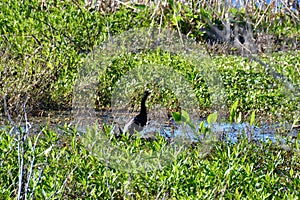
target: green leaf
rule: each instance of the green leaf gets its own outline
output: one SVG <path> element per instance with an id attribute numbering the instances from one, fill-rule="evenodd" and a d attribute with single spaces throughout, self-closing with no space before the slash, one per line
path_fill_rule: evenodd
<path id="1" fill-rule="evenodd" d="M 32 142 L 30 137 L 28 137 L 28 145 L 29 149 L 32 149 L 33 145 L 32 147 Z"/>
<path id="2" fill-rule="evenodd" d="M 181 114 L 178 112 L 172 112 L 172 115 L 174 119 L 176 122 L 180 122 L 181 120 Z"/>
<path id="3" fill-rule="evenodd" d="M 292 176 L 293 178 L 294 171 L 292 167 L 289 172 L 291 178 Z"/>
<path id="4" fill-rule="evenodd" d="M 204 121 L 201 121 L 200 125 L 199 123 L 199 127 L 202 133 L 203 132 L 205 131 Z"/>
<path id="5" fill-rule="evenodd" d="M 207 119 L 208 124 L 212 124 L 216 122 L 218 117 L 218 113 L 217 112 L 213 112 L 215 113 L 210 114 Z"/>
<path id="6" fill-rule="evenodd" d="M 182 120 L 183 122 L 187 122 L 190 121 L 190 117 L 188 113 L 184 110 L 181 111 L 182 115 Z"/>
<path id="7" fill-rule="evenodd" d="M 232 104 L 231 110 L 236 110 L 239 102 L 239 100 L 236 100 L 233 105 Z"/>
<path id="8" fill-rule="evenodd" d="M 232 106 L 231 105 L 230 116 L 230 123 L 233 123 L 235 121 L 237 108 L 239 100 L 236 100 Z"/>
<path id="9" fill-rule="evenodd" d="M 252 126 L 254 124 L 255 120 L 255 111 L 253 111 L 250 118 L 250 125 Z"/>

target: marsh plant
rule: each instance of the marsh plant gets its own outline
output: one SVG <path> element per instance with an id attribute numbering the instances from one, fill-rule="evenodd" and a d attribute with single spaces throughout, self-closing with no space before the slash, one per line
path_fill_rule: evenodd
<path id="1" fill-rule="evenodd" d="M 38 134 L 31 134 L 21 129 L 14 135 L 9 134 L 12 129 L 8 127 L 0 130 L 1 149 L 0 173 L 2 178 L 0 182 L 2 197 L 23 199 L 34 198 L 100 198 L 104 199 L 111 198 L 145 198 L 149 199 L 158 198 L 194 198 L 198 199 L 217 198 L 250 198 L 272 197 L 284 199 L 293 199 L 299 196 L 300 157 L 299 138 L 294 142 L 287 140 L 285 149 L 273 142 L 263 142 L 259 143 L 249 142 L 248 138 L 241 137 L 237 143 L 229 143 L 222 141 L 216 141 L 210 144 L 208 153 L 203 154 L 203 143 L 194 143 L 184 149 L 174 149 L 173 154 L 165 154 L 169 142 L 163 137 L 157 136 L 156 140 L 148 141 L 138 137 L 129 137 L 125 135 L 121 138 L 117 139 L 111 135 L 111 127 L 105 126 L 103 131 L 90 132 L 99 136 L 106 136 L 106 140 L 92 138 L 91 147 L 95 143 L 99 142 L 107 147 L 106 141 L 113 143 L 117 149 L 106 154 L 110 158 L 99 157 L 99 151 L 95 154 L 86 144 L 76 129 L 65 126 L 60 128 L 65 134 L 59 134 L 47 127 L 42 127 Z M 159 162 L 152 162 L 151 166 L 144 155 L 154 156 L 159 151 L 164 156 L 169 156 L 164 165 L 158 166 Z M 211 116 L 210 122 L 214 122 L 215 114 Z M 143 156 L 139 157 L 137 153 L 143 152 Z M 135 171 L 125 170 L 134 167 Z M 145 166 L 139 163 L 147 161 Z M 123 160 L 119 158 L 122 151 Z M 184 119 L 182 123 L 189 123 Z M 101 150 L 109 150 L 108 147 Z"/>
<path id="2" fill-rule="evenodd" d="M 173 0 L 161 1 L 104 1 L 100 0 L 92 1 L 20 1 L 4 0 L 0 7 L 0 122 L 0 196 L 4 199 L 144 199 L 246 199 L 297 199 L 300 194 L 300 175 L 299 120 L 300 57 L 299 52 L 299 2 L 295 1 L 291 4 L 281 1 L 260 2 L 250 1 L 235 1 L 231 4 L 224 1 L 177 1 Z M 118 139 L 114 135 L 114 126 L 99 124 L 97 115 L 100 110 L 106 114 L 115 106 L 134 104 L 140 99 L 133 93 L 149 86 L 157 92 L 147 106 L 158 104 L 172 109 L 174 121 L 198 139 L 187 143 L 175 143 L 158 134 L 153 141 L 125 135 Z M 258 141 L 243 135 L 235 142 L 224 141 L 214 129 L 214 125 L 224 120 L 233 125 L 246 122 L 252 127 L 267 125 L 277 131 L 278 141 Z M 69 120 L 56 120 L 48 111 L 69 111 L 67 118 L 76 118 Z M 76 128 L 69 121 L 92 127 L 84 133 L 80 126 Z M 190 108 L 195 108 L 197 117 L 185 107 L 189 108 L 189 99 L 193 99 Z M 33 116 L 47 117 L 35 123 Z M 118 91 L 126 91 L 124 95 L 117 96 Z M 180 103 L 183 110 L 174 110 Z M 134 89 L 127 90 L 127 83 Z M 187 85 L 189 94 L 184 93 Z M 143 76 L 150 80 L 143 82 Z M 284 146 L 280 141 L 284 138 Z"/>

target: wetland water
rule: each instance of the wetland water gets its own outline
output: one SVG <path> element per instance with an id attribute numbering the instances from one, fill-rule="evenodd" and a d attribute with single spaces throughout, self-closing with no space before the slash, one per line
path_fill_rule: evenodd
<path id="1" fill-rule="evenodd" d="M 291 130 L 291 125 L 277 124 L 266 124 L 258 126 L 251 126 L 247 123 L 232 124 L 228 123 L 217 123 L 210 125 L 204 120 L 204 127 L 210 130 L 205 137 L 215 137 L 214 139 L 222 140 L 233 143 L 236 143 L 241 136 L 246 135 L 247 138 L 255 141 L 271 141 L 274 143 L 287 143 L 286 138 L 290 138 L 290 141 L 294 141 L 300 133 L 299 127 Z M 149 120 L 148 124 L 144 128 L 141 132 L 141 137 L 150 137 L 158 133 L 167 138 L 182 138 L 190 140 L 194 142 L 203 139 L 203 134 L 196 136 L 192 131 L 188 131 L 181 126 L 174 122 L 169 124 L 165 121 Z M 36 133 L 40 131 L 41 127 L 47 126 L 52 129 L 61 133 L 65 132 L 62 127 L 67 126 L 74 126 L 71 112 L 50 112 L 41 117 L 31 117 L 27 120 L 30 124 L 30 133 Z M 104 124 L 110 124 L 114 123 L 116 130 L 123 125 L 122 122 L 120 124 L 116 123 L 115 113 L 97 112 L 97 117 L 100 127 Z M 7 118 L 4 116 L 1 121 L 1 126 L 3 130 L 5 125 L 9 125 Z M 23 130 L 25 130 L 25 123 L 20 123 Z M 126 114 L 127 118 L 131 114 Z M 14 130 L 10 132 L 13 134 Z M 200 120 L 198 124 L 200 124 Z"/>
<path id="2" fill-rule="evenodd" d="M 228 123 L 217 123 L 210 126 L 206 121 L 203 126 L 211 130 L 207 133 L 206 137 L 213 137 L 218 140 L 223 140 L 232 143 L 237 143 L 238 139 L 245 135 L 249 140 L 258 141 L 263 141 L 265 142 L 272 141 L 272 143 L 276 143 L 285 144 L 288 137 L 293 142 L 300 132 L 300 130 L 292 129 L 294 130 L 289 130 L 285 129 L 284 138 L 282 132 L 278 132 L 284 129 L 278 125 L 263 125 L 259 127 L 257 126 L 251 126 L 247 123 L 232 124 Z M 186 135 L 181 129 L 176 127 L 174 128 L 167 124 L 162 126 L 159 132 L 165 137 L 169 138 Z M 196 142 L 198 138 L 203 139 L 203 134 L 198 137 L 192 133 L 187 136 L 188 140 L 189 139 Z M 141 134 L 146 135 L 150 132 L 155 131 L 148 125 L 149 127 L 142 131 Z"/>

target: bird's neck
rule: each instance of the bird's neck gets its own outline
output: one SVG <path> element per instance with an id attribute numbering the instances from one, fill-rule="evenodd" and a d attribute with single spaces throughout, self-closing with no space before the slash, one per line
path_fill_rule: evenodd
<path id="1" fill-rule="evenodd" d="M 141 108 L 140 113 L 146 113 L 146 108 L 145 104 L 147 97 L 143 97 L 142 101 L 141 102 Z"/>

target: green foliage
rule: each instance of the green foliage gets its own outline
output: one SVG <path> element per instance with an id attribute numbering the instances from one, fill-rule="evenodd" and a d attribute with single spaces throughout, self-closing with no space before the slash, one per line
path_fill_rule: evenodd
<path id="1" fill-rule="evenodd" d="M 253 126 L 255 122 L 255 111 L 253 111 L 250 118 L 250 126 Z"/>
<path id="2" fill-rule="evenodd" d="M 169 198 L 214 199 L 250 198 L 255 199 L 265 198 L 294 199 L 300 196 L 299 135 L 293 143 L 288 141 L 286 150 L 272 143 L 263 143 L 259 146 L 244 139 L 235 144 L 215 143 L 211 146 L 211 151 L 205 156 L 201 153 L 206 146 L 200 143 L 180 154 L 175 154 L 173 162 L 159 170 L 130 174 L 106 165 L 101 159 L 92 154 L 82 142 L 75 129 L 65 128 L 62 135 L 46 127 L 37 134 L 30 134 L 20 140 L 12 127 L 0 127 L 0 196 L 4 199 L 16 198 L 17 194 L 21 168 L 23 172 L 21 184 L 24 198 L 44 199 L 49 198 L 67 199 L 71 198 L 114 199 L 132 198 L 161 199 Z M 13 110 L 17 110 L 25 96 L 31 97 L 27 105 L 34 111 L 38 109 L 66 109 L 71 107 L 74 81 L 86 55 L 111 36 L 133 28 L 148 27 L 156 23 L 180 31 L 201 42 L 209 41 L 216 42 L 211 36 L 211 26 L 223 30 L 222 22 L 228 20 L 224 15 L 227 6 L 216 12 L 217 4 L 200 7 L 192 0 L 192 6 L 174 1 L 167 1 L 166 6 L 152 7 L 141 5 L 130 7 L 122 6 L 113 14 L 102 14 L 94 10 L 86 8 L 83 1 L 19 1 L 5 0 L 1 3 L 0 14 L 0 96 L 8 95 L 8 106 Z M 283 81 L 259 64 L 242 57 L 225 55 L 212 57 L 226 91 L 227 100 L 224 104 L 231 106 L 230 115 L 230 122 L 241 122 L 241 113 L 252 111 L 249 122 L 252 126 L 258 119 L 260 114 L 269 114 L 277 120 L 276 114 L 288 115 L 296 124 L 298 116 L 294 117 L 294 112 L 299 110 L 299 96 L 296 90 L 289 89 Z M 212 99 L 205 78 L 188 60 L 169 52 L 140 50 L 142 52 L 130 52 L 115 59 L 106 68 L 106 73 L 99 77 L 97 108 L 109 107 L 113 88 L 118 79 L 131 70 L 140 65 L 160 64 L 171 68 L 186 78 L 192 86 L 198 99 L 201 110 L 209 110 Z M 273 35 L 279 42 L 287 37 L 298 40 L 299 34 L 299 24 L 292 15 L 274 14 L 269 7 L 265 10 L 259 10 L 255 7 L 257 15 L 249 15 L 245 9 L 229 8 L 230 24 L 244 27 L 250 18 L 255 37 L 261 31 Z M 299 64 L 300 60 L 299 51 L 261 55 L 260 59 L 269 64 L 274 71 L 285 76 L 297 90 L 300 86 Z M 161 136 L 155 142 L 143 141 L 139 138 L 122 137 L 119 141 L 111 136 L 110 140 L 128 154 L 140 151 L 152 152 L 163 149 L 168 143 Z M 170 103 L 177 109 L 176 96 L 166 88 L 149 103 L 160 102 L 167 107 Z M 188 113 L 183 111 L 171 113 L 176 121 L 180 121 L 195 130 Z M 208 134 L 211 130 L 202 121 L 199 128 L 200 134 Z M 208 116 L 207 121 L 211 125 L 219 118 L 216 112 Z M 111 132 L 111 127 L 105 126 L 106 133 Z M 139 101 L 138 97 L 133 97 L 133 101 Z M 23 133 L 20 127 L 19 132 Z"/>
<path id="3" fill-rule="evenodd" d="M 218 113 L 216 112 L 215 112 L 211 114 L 207 117 L 207 120 L 208 124 L 212 124 L 216 122 L 218 117 Z"/>
<path id="4" fill-rule="evenodd" d="M 72 101 L 72 91 L 77 74 L 87 54 L 95 49 L 105 40 L 112 36 L 133 28 L 150 27 L 158 21 L 160 26 L 167 26 L 186 33 L 199 41 L 206 38 L 209 33 L 209 26 L 214 25 L 220 29 L 223 14 L 214 12 L 215 5 L 206 9 L 201 7 L 198 9 L 196 4 L 181 4 L 175 1 L 168 1 L 168 6 L 159 8 L 142 5 L 131 7 L 122 6 L 112 14 L 101 14 L 96 11 L 84 7 L 84 2 L 49 1 L 45 2 L 35 1 L 25 1 L 19 2 L 6 0 L 1 7 L 0 18 L 1 29 L 0 48 L 1 53 L 0 66 L 0 95 L 8 94 L 8 105 L 12 107 L 20 105 L 25 95 L 30 97 L 27 107 L 31 107 L 31 111 L 37 111 L 41 109 L 70 109 Z M 226 56 L 220 56 L 212 58 L 221 76 L 227 95 L 228 102 L 224 102 L 227 106 L 231 105 L 236 99 L 240 100 L 239 108 L 242 113 L 251 110 L 257 110 L 257 115 L 264 112 L 284 112 L 298 109 L 294 101 L 287 100 L 284 86 L 280 80 L 274 78 L 270 75 L 266 76 L 266 71 L 258 64 L 241 57 Z M 99 84 L 97 94 L 97 108 L 109 107 L 112 91 L 117 80 L 127 72 L 142 64 L 159 64 L 174 68 L 179 73 L 183 75 L 191 84 L 199 101 L 200 110 L 208 110 L 212 100 L 204 77 L 189 62 L 177 55 L 172 55 L 168 52 L 154 51 L 142 51 L 138 53 L 130 51 L 128 55 L 121 55 L 112 62 L 106 69 L 106 73 L 103 77 L 99 77 Z M 283 53 L 275 53 L 270 56 L 261 58 L 272 65 L 278 72 L 288 77 L 295 87 L 299 87 L 299 52 L 287 52 Z M 232 8 L 228 10 L 233 17 L 233 23 L 244 24 L 247 17 L 245 11 Z M 165 105 L 169 103 L 168 97 L 174 100 L 174 95 L 167 91 L 154 101 L 161 101 Z M 252 15 L 254 21 L 261 18 Z M 289 26 L 294 23 L 291 17 Z M 285 22 L 279 25 L 286 27 Z M 18 110 L 17 107 L 10 110 Z M 292 29 L 298 27 L 293 25 Z"/>
<path id="5" fill-rule="evenodd" d="M 215 112 L 211 114 L 207 117 L 207 120 L 208 126 L 205 126 L 205 121 L 203 120 L 200 122 L 198 132 L 199 134 L 203 134 L 204 138 L 206 138 L 206 137 L 209 133 L 213 134 L 212 133 L 211 127 L 215 124 L 213 123 L 216 123 L 218 118 L 218 114 L 219 113 Z"/>
<path id="6" fill-rule="evenodd" d="M 237 109 L 239 101 L 240 100 L 236 100 L 232 106 L 231 105 L 230 113 L 230 117 L 229 119 L 230 123 L 236 122 L 234 123 L 240 123 L 241 121 L 241 115 L 240 111 L 238 115 Z"/>
<path id="7" fill-rule="evenodd" d="M 196 131 L 196 127 L 195 126 L 191 120 L 189 115 L 187 111 L 183 110 L 181 110 L 181 113 L 176 112 L 172 112 L 172 116 L 173 116 L 175 121 L 181 124 L 182 122 L 184 126 L 188 125 L 194 132 Z"/>
<path id="8" fill-rule="evenodd" d="M 213 59 L 222 77 L 223 84 L 227 94 L 227 105 L 232 105 L 237 100 L 239 100 L 238 110 L 243 113 L 246 111 L 256 110 L 256 117 L 268 114 L 275 115 L 280 113 L 287 118 L 298 109 L 299 97 L 296 90 L 292 89 L 285 84 L 281 78 L 275 75 L 282 74 L 295 88 L 299 88 L 300 73 L 294 71 L 299 69 L 298 63 L 300 62 L 299 58 L 294 56 L 299 52 L 284 52 L 267 55 L 262 55 L 261 58 L 262 61 L 269 64 L 268 66 L 274 71 L 267 69 L 255 62 L 242 57 L 232 56 L 218 56 Z"/>
<path id="9" fill-rule="evenodd" d="M 147 51 L 143 51 L 138 53 L 130 53 L 125 55 L 121 55 L 106 66 L 106 73 L 102 74 L 99 78 L 97 105 L 98 108 L 110 106 L 111 96 L 114 89 L 115 84 L 123 75 L 137 67 L 145 65 L 146 66 L 161 65 L 176 71 L 180 75 L 184 76 L 186 79 L 192 86 L 199 101 L 199 106 L 202 108 L 208 107 L 210 100 L 207 85 L 204 80 L 197 68 L 188 61 L 178 55 L 173 55 L 169 52 L 164 52 L 160 50 L 151 50 Z M 156 102 L 160 102 L 162 105 L 169 106 L 170 98 L 174 102 L 176 98 L 170 89 L 171 88 L 157 88 L 161 85 L 154 83 L 149 83 L 148 87 L 153 88 L 155 94 L 151 101 Z M 135 95 L 134 99 L 138 99 Z M 140 90 L 144 90 L 141 87 Z M 181 84 L 179 83 L 174 83 L 175 84 Z M 167 79 L 168 77 L 164 77 Z"/>
<path id="10" fill-rule="evenodd" d="M 180 122 L 181 120 L 181 114 L 178 112 L 172 112 L 172 115 L 174 119 L 176 122 Z"/>
<path id="11" fill-rule="evenodd" d="M 23 98 L 24 94 L 31 97 L 28 106 L 37 109 L 65 109 L 71 107 L 72 89 L 77 73 L 85 56 L 107 38 L 108 34 L 116 34 L 134 27 L 145 27 L 149 26 L 150 22 L 148 18 L 149 13 L 145 10 L 141 13 L 135 13 L 123 8 L 113 14 L 103 16 L 96 12 L 91 12 L 85 8 L 83 2 L 51 1 L 44 2 L 34 1 L 27 1 L 17 2 L 8 0 L 1 6 L 0 19 L 1 26 L 0 33 L 3 37 L 0 38 L 1 50 L 0 70 L 1 76 L 0 85 L 1 87 L 0 94 L 9 94 L 11 104 L 17 104 Z"/>
<path id="12" fill-rule="evenodd" d="M 241 139 L 237 144 L 227 144 L 220 142 L 213 144 L 210 152 L 203 157 L 203 146 L 199 144 L 192 148 L 188 148 L 180 154 L 174 155 L 173 161 L 161 169 L 138 173 L 129 173 L 109 166 L 99 158 L 91 153 L 82 143 L 81 138 L 76 134 L 76 130 L 65 129 L 65 135 L 60 135 L 45 127 L 40 134 L 28 136 L 26 140 L 20 143 L 24 148 L 24 184 L 29 180 L 27 199 L 32 194 L 34 198 L 81 198 L 105 199 L 112 198 L 143 198 L 150 199 L 167 197 L 168 198 L 189 198 L 193 199 L 222 198 L 266 198 L 270 197 L 284 199 L 296 198 L 299 194 L 300 189 L 299 174 L 300 170 L 299 149 L 298 141 L 289 144 L 289 150 L 283 149 L 275 144 L 262 142 L 259 146 L 254 143 L 249 143 L 247 139 Z M 18 142 L 15 137 L 9 135 L 10 127 L 0 130 L 0 173 L 1 177 L 0 188 L 2 198 L 15 198 L 17 195 L 20 165 L 18 161 Z M 129 154 L 140 150 L 156 151 L 168 144 L 163 138 L 159 138 L 155 141 L 150 142 L 135 138 L 125 138 L 118 140 L 111 138 L 113 143 Z"/>

